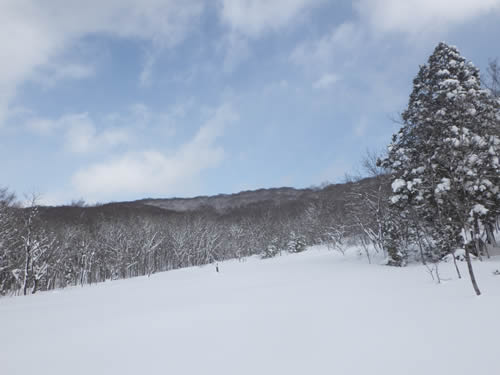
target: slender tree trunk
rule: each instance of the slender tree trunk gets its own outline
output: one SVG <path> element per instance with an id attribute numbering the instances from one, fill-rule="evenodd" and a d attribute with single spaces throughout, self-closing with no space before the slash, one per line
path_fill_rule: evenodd
<path id="1" fill-rule="evenodd" d="M 414 223 L 417 235 L 417 240 L 419 248 L 421 259 L 423 265 L 426 265 L 426 263 L 423 250 L 423 245 L 422 245 L 420 232 L 418 226 L 418 225 L 414 219 Z"/>
<path id="2" fill-rule="evenodd" d="M 35 276 L 34 283 L 34 284 L 31 294 L 35 294 L 37 292 L 38 288 L 38 285 L 39 281 Z"/>
<path id="3" fill-rule="evenodd" d="M 23 286 L 23 294 L 27 296 L 28 283 L 30 276 L 31 255 L 31 250 L 29 244 L 25 249 L 26 253 L 25 260 L 25 268 Z"/>
<path id="4" fill-rule="evenodd" d="M 363 237 L 361 237 L 361 240 L 362 246 L 365 251 L 366 256 L 368 260 L 369 264 L 371 264 L 371 258 L 370 256 L 368 247 Z"/>
<path id="5" fill-rule="evenodd" d="M 490 223 L 489 223 L 485 225 L 485 229 L 488 243 L 493 246 L 496 246 L 496 241 L 494 236 L 493 233 L 494 228 L 492 224 Z"/>
<path id="6" fill-rule="evenodd" d="M 452 253 L 453 260 L 456 271 L 459 279 L 463 278 L 461 276 L 460 270 L 459 270 L 455 255 L 456 254 Z"/>
<path id="7" fill-rule="evenodd" d="M 478 220 L 476 215 L 474 218 L 474 226 L 473 237 L 475 246 L 479 260 L 483 261 L 482 260 L 482 248 L 480 242 L 480 234 Z"/>
<path id="8" fill-rule="evenodd" d="M 472 266 L 469 249 L 469 248 L 466 244 L 465 249 L 465 255 L 467 263 L 469 273 L 472 284 L 472 285 L 477 296 L 481 295 L 481 293 L 477 284 Z"/>
<path id="9" fill-rule="evenodd" d="M 488 247 L 488 244 L 484 243 L 483 242 L 483 246 L 488 260 L 489 259 L 491 258 Z"/>

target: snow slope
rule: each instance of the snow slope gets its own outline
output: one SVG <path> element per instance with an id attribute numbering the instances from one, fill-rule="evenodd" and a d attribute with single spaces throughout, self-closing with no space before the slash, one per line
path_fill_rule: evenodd
<path id="1" fill-rule="evenodd" d="M 500 277 L 491 273 L 500 267 L 500 259 L 475 264 L 483 296 L 476 298 L 468 280 L 456 280 L 451 263 L 441 266 L 442 277 L 451 279 L 437 286 L 421 265 L 400 269 L 368 264 L 352 255 L 347 257 L 315 247 L 304 253 L 267 260 L 250 259 L 245 262 L 232 261 L 220 264 L 221 272 L 217 274 L 213 266 L 180 270 L 138 278 L 29 296 L 0 299 L 0 373 L 4 375 L 25 374 L 108 374 L 274 374 L 382 374 L 387 375 L 428 374 L 499 374 L 500 306 Z M 466 274 L 465 264 L 461 264 L 462 272 Z"/>

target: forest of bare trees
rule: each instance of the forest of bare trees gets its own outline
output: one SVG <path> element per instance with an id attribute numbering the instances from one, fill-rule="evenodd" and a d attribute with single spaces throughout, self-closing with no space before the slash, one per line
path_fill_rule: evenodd
<path id="1" fill-rule="evenodd" d="M 348 193 L 356 184 L 352 183 L 345 185 L 333 185 L 315 193 L 318 198 L 292 201 L 276 205 L 271 202 L 265 201 L 231 209 L 221 212 L 209 207 L 202 207 L 194 211 L 176 212 L 138 203 L 89 206 L 80 205 L 57 207 L 39 207 L 34 196 L 21 205 L 7 189 L 1 190 L 0 221 L 0 278 L 1 294 L 24 294 L 72 285 L 83 285 L 110 280 L 137 276 L 184 267 L 197 266 L 233 258 L 241 259 L 252 255 L 273 256 L 285 251 L 302 251 L 308 244 L 327 243 L 339 247 L 355 229 L 345 222 Z"/>

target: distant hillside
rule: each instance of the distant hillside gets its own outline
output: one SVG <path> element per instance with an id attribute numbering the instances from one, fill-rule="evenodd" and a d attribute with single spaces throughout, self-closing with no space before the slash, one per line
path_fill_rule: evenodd
<path id="1" fill-rule="evenodd" d="M 237 212 L 243 213 L 249 209 L 255 209 L 279 207 L 283 209 L 299 205 L 303 206 L 309 202 L 326 202 L 337 207 L 341 211 L 353 187 L 369 188 L 371 184 L 376 183 L 376 178 L 367 178 L 353 183 L 332 184 L 322 188 L 297 189 L 288 187 L 261 189 L 230 194 L 221 194 L 213 196 L 201 196 L 190 198 L 173 198 L 157 199 L 149 198 L 127 202 L 115 202 L 94 206 L 68 206 L 46 207 L 41 208 L 42 215 L 49 221 L 72 223 L 93 221 L 100 217 L 132 217 L 140 215 L 146 215 L 161 216 L 200 211 L 211 211 L 220 214 L 226 214 Z"/>
<path id="2" fill-rule="evenodd" d="M 236 209 L 243 208 L 247 206 L 263 203 L 276 206 L 299 201 L 324 200 L 324 199 L 338 201 L 347 199 L 347 193 L 351 190 L 354 185 L 367 188 L 374 183 L 376 183 L 376 178 L 366 178 L 359 181 L 327 185 L 326 187 L 318 188 L 299 189 L 288 187 L 261 189 L 250 191 L 244 191 L 232 194 L 221 194 L 213 196 L 201 196 L 190 198 L 178 198 L 156 199 L 148 198 L 128 203 L 156 207 L 171 211 L 181 212 L 194 211 L 204 208 L 211 208 L 220 213 L 224 213 Z"/>
<path id="3" fill-rule="evenodd" d="M 266 202 L 276 205 L 303 199 L 317 198 L 319 194 L 318 190 L 310 189 L 298 189 L 287 187 L 262 189 L 251 191 L 245 191 L 233 194 L 221 194 L 214 196 L 200 196 L 192 198 L 149 199 L 145 199 L 133 202 L 178 212 L 195 211 L 201 208 L 209 207 L 214 209 L 219 212 L 226 212 L 232 209 L 244 207 L 251 204 Z"/>

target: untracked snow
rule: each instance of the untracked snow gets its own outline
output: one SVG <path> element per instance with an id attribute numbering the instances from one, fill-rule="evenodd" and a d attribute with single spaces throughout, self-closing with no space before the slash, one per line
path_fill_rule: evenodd
<path id="1" fill-rule="evenodd" d="M 151 276 L 24 296 L 0 299 L 0 375 L 29 374 L 74 375 L 121 374 L 214 374 L 223 375 L 260 374 L 377 374 L 392 375 L 499 374 L 500 334 L 500 277 L 492 274 L 500 265 L 499 259 L 474 263 L 483 296 L 475 297 L 468 278 L 457 280 L 452 263 L 440 265 L 441 277 L 448 280 L 437 286 L 422 266 L 398 268 L 370 264 L 353 254 L 345 257 L 321 248 L 313 248 L 307 252 L 265 260 L 253 258 L 243 262 L 233 261 L 219 264 L 221 273 L 216 273 L 214 265 L 167 272 Z M 462 274 L 467 276 L 465 264 L 460 262 Z"/>

